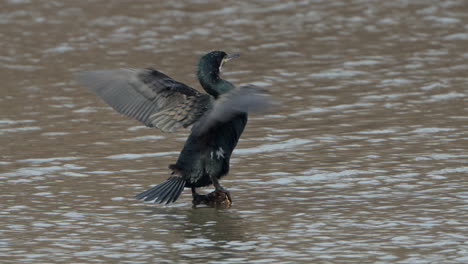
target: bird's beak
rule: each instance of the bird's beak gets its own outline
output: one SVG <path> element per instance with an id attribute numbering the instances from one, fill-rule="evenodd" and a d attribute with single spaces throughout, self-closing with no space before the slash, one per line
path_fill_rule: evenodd
<path id="1" fill-rule="evenodd" d="M 224 60 L 227 61 L 228 61 L 232 59 L 240 57 L 240 54 L 238 53 L 232 53 L 234 54 L 230 54 L 226 56 L 225 56 Z"/>
<path id="2" fill-rule="evenodd" d="M 221 69 L 226 62 L 230 60 L 241 56 L 239 55 L 241 54 L 235 53 L 234 54 L 230 54 L 225 56 L 222 60 L 221 62 L 220 69 L 221 71 Z"/>

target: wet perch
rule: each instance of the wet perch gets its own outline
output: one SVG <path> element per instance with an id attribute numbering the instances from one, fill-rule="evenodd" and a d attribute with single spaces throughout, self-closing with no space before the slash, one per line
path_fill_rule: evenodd
<path id="1" fill-rule="evenodd" d="M 136 198 L 168 204 L 176 201 L 184 188 L 192 188 L 193 204 L 226 205 L 230 206 L 232 200 L 229 192 L 219 184 L 219 179 L 229 173 L 229 164 L 231 155 L 247 123 L 247 112 L 262 111 L 270 106 L 270 101 L 265 90 L 249 86 L 243 86 L 237 87 L 227 81 L 220 78 L 220 71 L 224 63 L 239 55 L 229 55 L 222 51 L 214 51 L 205 55 L 199 60 L 197 74 L 200 84 L 207 93 L 202 93 L 182 83 L 176 81 L 159 71 L 152 69 L 144 69 L 138 70 L 126 69 L 104 70 L 84 72 L 78 74 L 78 81 L 91 90 L 118 112 L 140 121 L 149 127 L 158 128 L 164 132 L 173 132 L 180 128 L 192 126 L 191 132 L 175 164 L 170 165 L 171 175 L 166 181 L 136 196 Z M 215 191 L 207 195 L 198 194 L 195 189 L 213 184 Z"/>

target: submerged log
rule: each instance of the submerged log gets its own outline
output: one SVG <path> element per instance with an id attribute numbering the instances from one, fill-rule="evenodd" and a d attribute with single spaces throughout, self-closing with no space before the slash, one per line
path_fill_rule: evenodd
<path id="1" fill-rule="evenodd" d="M 199 199 L 194 199 L 193 202 L 193 206 L 195 209 L 199 205 L 205 205 L 209 207 L 218 208 L 230 208 L 232 204 L 232 203 L 228 194 L 223 192 L 215 191 L 212 192 L 205 195 L 200 195 Z"/>

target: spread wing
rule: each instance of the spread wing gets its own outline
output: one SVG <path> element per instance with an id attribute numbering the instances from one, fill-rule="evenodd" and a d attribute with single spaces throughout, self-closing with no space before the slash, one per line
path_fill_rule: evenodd
<path id="1" fill-rule="evenodd" d="M 221 95 L 214 103 L 211 109 L 204 114 L 192 129 L 195 134 L 201 134 L 207 131 L 211 127 L 216 124 L 226 122 L 233 118 L 240 113 L 249 113 L 256 112 L 258 113 L 270 111 L 275 104 L 270 95 L 266 90 L 249 85 L 236 87 L 228 92 Z"/>
<path id="2" fill-rule="evenodd" d="M 129 69 L 117 69 L 113 70 L 103 70 L 83 72 L 77 74 L 77 78 L 80 84 L 88 88 L 96 94 L 104 101 L 120 113 L 126 115 L 139 121 L 150 127 L 155 127 L 165 132 L 172 132 L 181 127 L 188 127 L 198 120 L 212 107 L 214 98 L 207 94 L 201 93 L 194 89 L 182 83 L 176 81 L 164 74 L 154 69 L 135 70 Z"/>

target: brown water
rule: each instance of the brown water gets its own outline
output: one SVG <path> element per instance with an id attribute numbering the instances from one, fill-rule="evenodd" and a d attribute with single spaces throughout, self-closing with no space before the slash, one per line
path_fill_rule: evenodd
<path id="1" fill-rule="evenodd" d="M 255 4 L 238 1 L 138 1 L 59 1 L 3 0 L 0 4 L 0 263 L 468 263 L 468 136 L 468 3 L 462 0 L 432 1 L 373 1 L 369 0 L 313 1 L 290 1 L 270 0 Z M 190 193 L 187 189 L 175 205 L 161 206 L 134 200 L 133 196 L 168 177 L 167 165 L 175 161 L 188 132 L 171 135 L 148 128 L 117 114 L 85 89 L 77 86 L 72 77 L 77 71 L 126 67 L 154 67 L 200 90 L 194 76 L 195 64 L 200 55 L 213 49 L 240 52 L 242 57 L 224 67 L 224 77 L 236 84 L 252 83 L 270 90 L 283 106 L 267 116 L 252 116 L 233 157 L 231 172 L 222 182 L 232 193 L 235 204 L 230 210 L 192 209 Z"/>

